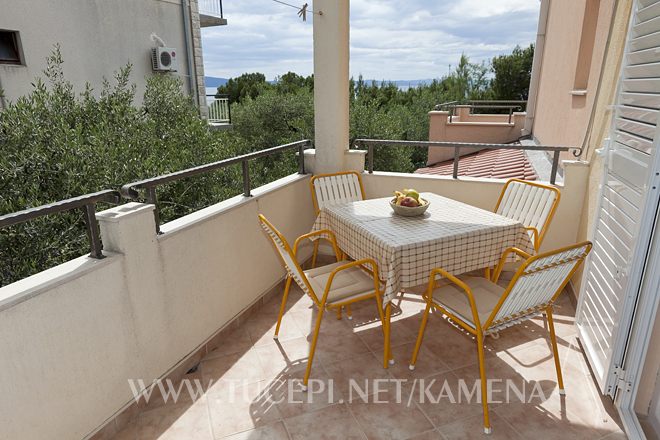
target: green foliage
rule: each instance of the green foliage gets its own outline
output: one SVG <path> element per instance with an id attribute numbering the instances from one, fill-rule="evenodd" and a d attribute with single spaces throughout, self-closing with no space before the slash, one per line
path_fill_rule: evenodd
<path id="1" fill-rule="evenodd" d="M 517 45 L 510 55 L 503 55 L 493 58 L 492 63 L 492 70 L 495 76 L 492 82 L 492 86 L 493 92 L 497 99 L 520 100 L 527 100 L 534 53 L 534 46 L 533 44 L 523 50 Z"/>
<path id="2" fill-rule="evenodd" d="M 79 96 L 64 77 L 60 52 L 57 48 L 48 60 L 44 82 L 39 80 L 30 94 L 17 100 L 0 113 L 0 214 L 8 213 L 108 188 L 117 188 L 128 182 L 218 160 L 233 154 L 218 143 L 188 98 L 182 92 L 180 80 L 160 75 L 149 78 L 142 105 L 134 105 L 135 87 L 129 83 L 131 66 L 120 69 L 112 82 L 106 80 L 97 98 L 89 85 Z M 0 230 L 0 286 L 35 272 L 86 253 L 88 246 L 81 212 L 65 213 Z M 159 191 L 162 218 L 166 221 L 239 193 L 240 189 L 238 170 L 229 169 L 210 176 L 169 185 Z"/>
<path id="3" fill-rule="evenodd" d="M 230 78 L 226 84 L 217 88 L 217 93 L 229 95 L 230 103 L 236 103 L 240 102 L 246 98 L 255 98 L 265 90 L 269 89 L 271 86 L 266 80 L 265 75 L 261 73 L 246 73 L 236 78 Z"/>

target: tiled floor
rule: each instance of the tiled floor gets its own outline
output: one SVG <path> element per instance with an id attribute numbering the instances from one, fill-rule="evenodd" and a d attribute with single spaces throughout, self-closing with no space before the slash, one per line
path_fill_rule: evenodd
<path id="1" fill-rule="evenodd" d="M 469 394 L 478 376 L 475 342 L 437 314 L 430 320 L 416 369 L 410 372 L 408 365 L 423 307 L 420 297 L 410 293 L 397 300 L 392 327 L 392 342 L 396 364 L 384 371 L 381 360 L 382 336 L 374 303 L 369 301 L 353 308 L 354 320 L 337 320 L 334 312 L 325 315 L 311 378 L 317 380 L 306 394 L 298 389 L 307 361 L 309 340 L 316 313 L 310 300 L 298 291 L 292 291 L 278 342 L 272 339 L 279 304 L 276 299 L 254 315 L 228 339 L 226 344 L 205 357 L 197 371 L 186 376 L 191 385 L 197 379 L 205 392 L 195 401 L 185 393 L 175 404 L 152 400 L 116 439 L 250 439 L 460 439 L 483 438 L 481 405 Z M 612 404 L 601 399 L 577 343 L 573 323 L 574 309 L 564 294 L 555 312 L 567 396 L 558 395 L 553 361 L 542 317 L 503 332 L 499 339 L 487 338 L 487 373 L 492 382 L 491 414 L 494 439 L 625 439 Z"/>

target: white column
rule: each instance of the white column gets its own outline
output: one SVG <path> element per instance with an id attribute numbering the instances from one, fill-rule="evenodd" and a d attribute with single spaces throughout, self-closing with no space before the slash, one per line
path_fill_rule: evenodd
<path id="1" fill-rule="evenodd" d="M 342 171 L 345 167 L 345 153 L 349 145 L 349 0 L 314 0 L 313 5 L 314 68 L 315 153 L 314 173 L 324 173 Z"/>

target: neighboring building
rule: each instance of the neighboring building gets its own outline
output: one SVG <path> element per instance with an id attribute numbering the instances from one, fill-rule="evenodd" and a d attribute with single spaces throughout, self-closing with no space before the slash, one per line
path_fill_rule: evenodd
<path id="1" fill-rule="evenodd" d="M 32 84 L 38 76 L 42 78 L 47 58 L 52 52 L 55 45 L 59 43 L 64 60 L 65 75 L 80 92 L 87 82 L 96 90 L 100 90 L 103 78 L 112 78 L 113 72 L 130 62 L 133 67 L 131 80 L 137 85 L 136 98 L 141 101 L 148 76 L 155 74 L 152 64 L 152 49 L 162 45 L 173 49 L 175 70 L 157 73 L 179 76 L 183 81 L 186 92 L 194 96 L 202 115 L 207 115 L 200 27 L 224 25 L 221 0 L 71 0 L 60 2 L 49 0 L 0 0 L 0 86 L 4 91 L 4 100 L 14 101 L 32 90 Z"/>

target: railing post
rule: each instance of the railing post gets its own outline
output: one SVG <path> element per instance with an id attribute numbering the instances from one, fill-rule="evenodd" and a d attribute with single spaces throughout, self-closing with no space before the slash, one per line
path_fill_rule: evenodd
<path id="1" fill-rule="evenodd" d="M 102 245 L 100 237 L 99 227 L 96 218 L 95 204 L 88 204 L 83 207 L 87 233 L 90 244 L 90 257 L 97 259 L 102 259 L 106 257 L 102 253 Z"/>
<path id="2" fill-rule="evenodd" d="M 243 195 L 246 197 L 251 197 L 250 177 L 249 174 L 249 164 L 247 160 L 244 160 L 240 163 L 242 164 L 243 186 L 243 191 L 244 189 Z"/>
<path id="3" fill-rule="evenodd" d="M 374 148 L 372 144 L 368 144 L 368 170 L 369 174 L 373 174 L 374 168 Z"/>
<path id="4" fill-rule="evenodd" d="M 550 177 L 550 182 L 551 184 L 555 184 L 556 180 L 556 176 L 558 169 L 560 155 L 560 151 L 556 150 L 554 152 L 552 165 Z"/>
<path id="5" fill-rule="evenodd" d="M 304 153 L 305 147 L 309 144 L 303 144 L 301 143 L 298 149 L 298 153 L 299 159 L 298 157 L 299 163 L 299 174 L 305 174 Z"/>
<path id="6" fill-rule="evenodd" d="M 512 121 L 512 117 L 513 109 L 511 106 L 509 109 L 509 117 L 508 122 L 510 125 Z"/>
<path id="7" fill-rule="evenodd" d="M 156 191 L 156 187 L 149 187 L 147 190 L 147 195 L 146 199 L 147 203 L 154 205 L 154 216 L 156 232 L 157 234 L 161 234 L 160 225 L 159 211 L 157 198 Z"/>
<path id="8" fill-rule="evenodd" d="M 454 148 L 453 172 L 452 177 L 455 179 L 459 178 L 458 177 L 459 161 L 460 157 L 459 153 L 460 147 L 456 146 Z"/>

